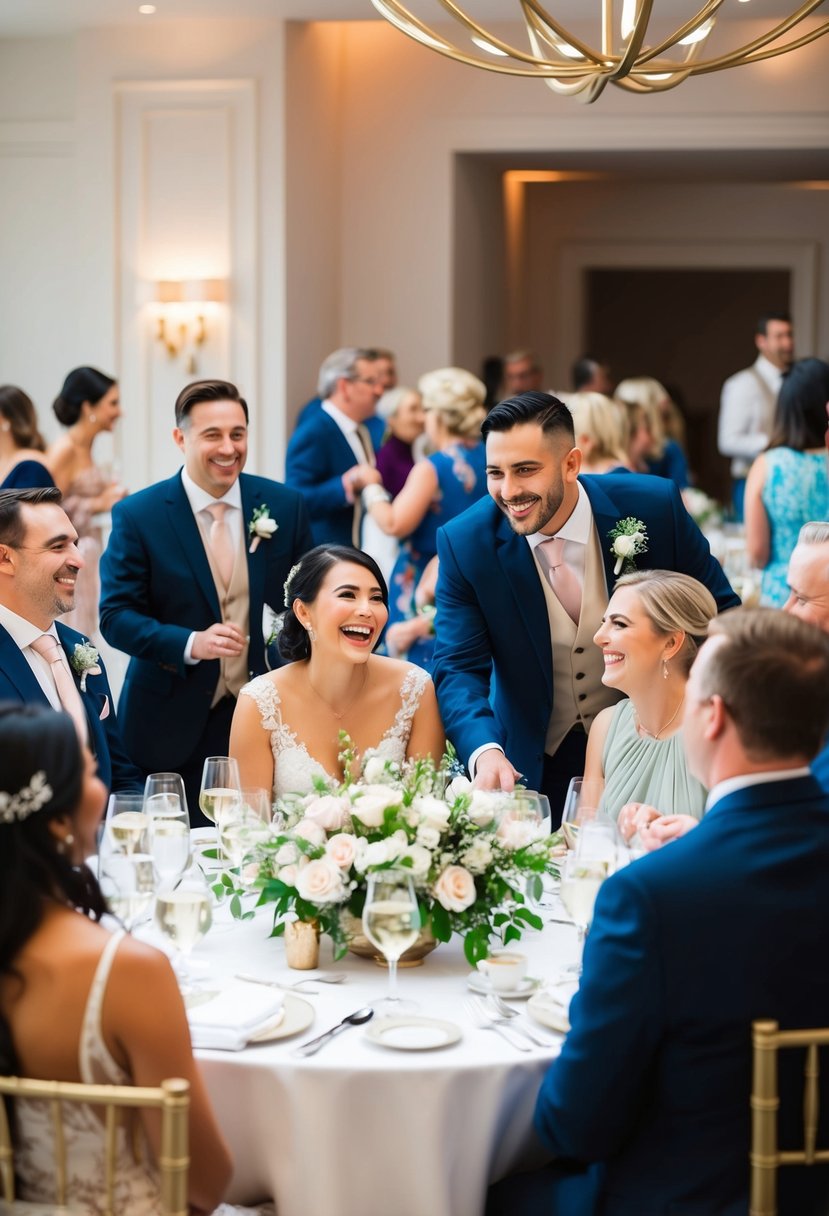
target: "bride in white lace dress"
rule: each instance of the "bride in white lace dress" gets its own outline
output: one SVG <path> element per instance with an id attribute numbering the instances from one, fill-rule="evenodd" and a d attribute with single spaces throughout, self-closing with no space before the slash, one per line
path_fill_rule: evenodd
<path id="1" fill-rule="evenodd" d="M 165 955 L 121 932 L 111 933 L 95 921 L 107 910 L 95 879 L 81 861 L 95 851 L 95 836 L 107 796 L 88 748 L 82 751 L 70 716 L 49 709 L 19 705 L 0 708 L 0 753 L 4 757 L 0 785 L 0 1068 L 4 1074 L 65 1081 L 156 1086 L 166 1077 L 183 1077 L 191 1084 L 189 1201 L 193 1213 L 213 1210 L 230 1180 L 232 1164 L 192 1055 L 186 1016 L 174 974 Z M 64 1108 L 68 1201 L 72 1211 L 97 1216 L 103 1212 L 105 1174 L 104 1129 L 96 1107 L 68 1105 Z M 55 1141 L 49 1105 L 40 1101 L 19 1100 L 14 1103 L 13 1126 L 18 1196 L 49 1208 L 55 1204 Z M 161 1211 L 158 1178 L 153 1164 L 160 1147 L 160 1119 L 154 1111 L 141 1118 L 145 1148 L 141 1162 L 134 1155 L 132 1128 L 118 1129 L 114 1210 L 136 1216 L 157 1216 Z M 216 1215 L 251 1211 L 220 1205 Z"/>
<path id="2" fill-rule="evenodd" d="M 410 756 L 440 758 L 446 742 L 430 676 L 415 665 L 373 654 L 388 617 L 386 584 L 374 560 L 362 551 L 343 546 L 323 545 L 311 550 L 291 572 L 285 588 L 286 611 L 278 646 L 288 665 L 252 681 L 242 689 L 233 718 L 230 752 L 239 762 L 242 785 L 269 788 L 275 796 L 313 791 L 315 778 L 339 782 L 342 778 L 340 731 L 346 732 L 363 761 L 374 753 L 400 762 Z"/>

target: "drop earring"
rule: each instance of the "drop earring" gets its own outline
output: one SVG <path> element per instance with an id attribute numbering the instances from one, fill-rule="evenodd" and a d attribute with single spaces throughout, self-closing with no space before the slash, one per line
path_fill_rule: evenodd
<path id="1" fill-rule="evenodd" d="M 75 839 L 73 833 L 69 833 L 57 842 L 57 850 L 60 855 L 64 855 L 69 848 L 74 844 Z"/>
<path id="2" fill-rule="evenodd" d="M 96 417 L 94 413 L 90 413 L 88 416 L 88 421 L 92 424 L 94 424 L 96 420 Z"/>
<path id="3" fill-rule="evenodd" d="M 663 660 L 663 678 L 668 680 L 669 674 L 669 670 L 667 660 Z"/>
<path id="4" fill-rule="evenodd" d="M 308 637 L 310 643 L 316 642 L 316 634 L 311 625 L 309 624 L 305 626 Z"/>

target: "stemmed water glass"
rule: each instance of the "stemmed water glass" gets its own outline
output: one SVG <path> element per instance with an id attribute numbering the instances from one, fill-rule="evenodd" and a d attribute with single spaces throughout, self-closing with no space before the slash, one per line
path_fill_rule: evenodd
<path id="1" fill-rule="evenodd" d="M 106 836 L 102 839 L 99 860 L 99 881 L 102 892 L 112 913 L 131 931 L 149 914 L 155 892 L 155 879 L 152 856 L 144 852 L 124 852 L 112 847 L 112 843 Z"/>
<path id="2" fill-rule="evenodd" d="M 560 897 L 567 911 L 574 921 L 578 936 L 578 961 L 565 970 L 569 973 L 579 977 L 582 972 L 582 959 L 586 934 L 592 921 L 594 904 L 600 887 L 608 872 L 608 862 L 580 856 L 577 852 L 570 852 L 563 860 L 561 872 Z"/>
<path id="3" fill-rule="evenodd" d="M 222 802 L 217 819 L 219 838 L 223 854 L 232 866 L 239 869 L 241 881 L 246 886 L 245 864 L 255 857 L 257 846 L 269 839 L 272 814 L 271 797 L 266 789 L 259 787 L 242 788 L 239 800 L 226 799 Z"/>
<path id="4" fill-rule="evenodd" d="M 147 851 L 147 831 L 149 823 L 144 807 L 144 797 L 139 794 L 112 794 L 109 798 L 101 847 L 102 854 L 108 851 L 126 854 Z"/>
<path id="5" fill-rule="evenodd" d="M 199 798 L 199 807 L 205 817 L 218 827 L 220 816 L 238 806 L 241 801 L 241 786 L 237 761 L 233 757 L 223 756 L 205 758 Z M 219 853 L 221 858 L 221 845 L 219 845 Z"/>
<path id="6" fill-rule="evenodd" d="M 569 849 L 576 849 L 579 833 L 584 824 L 593 820 L 600 814 L 600 805 L 604 782 L 600 780 L 581 777 L 574 777 L 569 784 L 562 815 L 562 830 Z"/>
<path id="7" fill-rule="evenodd" d="M 149 846 L 159 880 L 163 882 L 180 877 L 187 868 L 190 860 L 190 829 L 187 802 L 182 779 L 177 773 L 159 773 L 148 776 L 145 788 L 145 807 L 149 823 Z"/>
<path id="8" fill-rule="evenodd" d="M 212 906 L 210 892 L 201 871 L 194 865 L 178 879 L 163 883 L 157 893 L 155 907 L 155 923 L 160 932 L 172 942 L 176 951 L 173 963 L 186 1004 L 190 1005 L 200 1003 L 206 996 L 203 988 L 190 974 L 189 959 L 196 942 L 206 934 L 212 924 Z"/>
<path id="9" fill-rule="evenodd" d="M 409 1014 L 418 1008 L 414 1002 L 400 1000 L 397 990 L 397 968 L 399 960 L 404 951 L 414 944 L 420 931 L 420 914 L 411 873 L 401 868 L 378 871 L 368 875 L 367 893 L 362 915 L 363 933 L 387 961 L 389 973 L 388 995 L 375 1009 L 386 1016 Z"/>

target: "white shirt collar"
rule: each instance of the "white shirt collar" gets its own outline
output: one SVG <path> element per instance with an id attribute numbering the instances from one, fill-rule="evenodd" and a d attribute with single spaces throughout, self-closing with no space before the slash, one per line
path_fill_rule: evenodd
<path id="1" fill-rule="evenodd" d="M 724 797 L 745 788 L 752 786 L 781 781 L 800 779 L 810 775 L 811 769 L 807 766 L 742 774 L 719 782 L 709 791 L 705 808 L 706 812 Z"/>
<path id="2" fill-rule="evenodd" d="M 0 605 L 0 624 L 8 633 L 19 649 L 23 650 L 30 646 L 32 642 L 45 633 L 51 634 L 59 643 L 54 622 L 44 631 L 29 621 L 15 613 L 7 607 Z"/>
<path id="3" fill-rule="evenodd" d="M 231 507 L 242 510 L 241 490 L 238 477 L 222 498 L 215 498 L 197 484 L 188 474 L 186 468 L 182 468 L 181 477 L 184 490 L 191 507 L 195 515 L 209 507 L 220 503 L 224 503 Z"/>
<path id="4" fill-rule="evenodd" d="M 783 376 L 783 372 L 766 358 L 763 354 L 759 354 L 755 362 L 755 369 L 760 376 L 772 391 L 778 393 L 782 384 Z"/>
<path id="5" fill-rule="evenodd" d="M 589 499 L 583 486 L 577 482 L 578 496 L 576 505 L 570 516 L 555 535 L 566 541 L 573 541 L 586 546 L 590 541 L 593 523 L 593 517 Z M 550 540 L 551 536 L 542 532 L 537 532 L 526 537 L 531 549 L 545 541 Z"/>
<path id="6" fill-rule="evenodd" d="M 321 407 L 335 422 L 343 433 L 347 435 L 352 434 L 356 432 L 359 424 L 349 417 L 329 399 L 325 399 L 322 403 Z"/>

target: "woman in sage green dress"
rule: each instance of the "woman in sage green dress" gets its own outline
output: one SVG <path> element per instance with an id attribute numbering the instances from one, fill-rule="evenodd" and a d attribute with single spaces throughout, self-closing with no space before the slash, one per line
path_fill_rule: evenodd
<path id="1" fill-rule="evenodd" d="M 631 815 L 631 804 L 644 804 L 670 815 L 681 814 L 702 818 L 707 790 L 687 771 L 681 731 L 686 684 L 691 663 L 717 609 L 711 593 L 693 577 L 670 571 L 650 570 L 625 575 L 617 581 L 601 625 L 594 638 L 604 655 L 603 684 L 627 695 L 625 699 L 599 713 L 589 733 L 584 779 L 603 781 L 601 808 L 615 820 L 626 807 L 625 820 Z"/>

